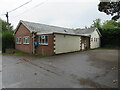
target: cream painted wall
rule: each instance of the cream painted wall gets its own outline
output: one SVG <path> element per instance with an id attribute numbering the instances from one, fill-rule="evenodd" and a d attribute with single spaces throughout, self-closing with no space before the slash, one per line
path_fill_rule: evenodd
<path id="1" fill-rule="evenodd" d="M 91 43 L 90 47 L 91 49 L 100 47 L 100 37 L 97 31 L 95 30 L 91 35 L 91 37 L 93 40 L 90 39 L 90 45 Z M 94 41 L 95 38 L 97 38 L 97 42 L 96 40 Z"/>
<path id="2" fill-rule="evenodd" d="M 55 52 L 54 50 L 55 54 L 70 52 L 77 51 L 81 50 L 80 49 L 80 36 L 75 36 L 67 35 L 55 34 L 54 41 L 55 39 L 54 45 L 55 43 L 54 49 L 55 47 Z"/>

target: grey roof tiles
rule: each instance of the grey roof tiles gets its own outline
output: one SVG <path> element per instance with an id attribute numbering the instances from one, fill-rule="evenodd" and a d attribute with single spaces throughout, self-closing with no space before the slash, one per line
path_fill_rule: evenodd
<path id="1" fill-rule="evenodd" d="M 75 35 L 88 36 L 95 30 L 95 28 L 89 29 L 72 29 L 60 27 L 48 25 L 44 24 L 36 23 L 25 21 L 20 20 L 20 23 L 24 24 L 31 32 L 37 32 L 39 34 L 43 34 L 54 33 L 69 34 Z"/>

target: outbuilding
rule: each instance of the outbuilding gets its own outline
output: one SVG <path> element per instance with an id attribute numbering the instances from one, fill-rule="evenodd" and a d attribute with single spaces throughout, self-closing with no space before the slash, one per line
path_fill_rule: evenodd
<path id="1" fill-rule="evenodd" d="M 88 29 L 76 29 L 75 32 L 79 34 L 84 34 L 85 35 L 86 34 L 90 36 L 90 49 L 92 49 L 99 48 L 101 45 L 101 38 L 102 36 L 99 30 L 97 29 L 99 28 L 90 28 Z"/>

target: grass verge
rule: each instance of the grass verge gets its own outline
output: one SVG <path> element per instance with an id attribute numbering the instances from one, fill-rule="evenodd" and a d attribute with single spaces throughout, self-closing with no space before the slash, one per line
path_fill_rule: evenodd
<path id="1" fill-rule="evenodd" d="M 33 57 L 38 58 L 49 57 L 51 56 L 46 56 L 38 55 L 27 53 L 17 50 L 15 50 L 11 51 L 15 53 L 3 53 L 3 55 L 16 56 L 22 56 Z"/>

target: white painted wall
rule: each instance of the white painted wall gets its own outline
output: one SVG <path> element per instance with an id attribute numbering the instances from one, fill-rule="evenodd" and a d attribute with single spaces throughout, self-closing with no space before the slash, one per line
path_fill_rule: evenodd
<path id="1" fill-rule="evenodd" d="M 54 41 L 55 39 L 54 45 L 55 43 L 54 49 L 55 47 L 55 52 L 54 50 L 55 54 L 70 52 L 77 51 L 81 50 L 80 49 L 80 36 L 64 35 L 58 34 L 55 34 Z"/>
<path id="2" fill-rule="evenodd" d="M 96 30 L 91 34 L 90 44 L 91 44 L 90 47 L 92 49 L 100 47 L 100 36 Z M 97 42 L 96 40 L 94 42 L 94 39 L 96 39 L 97 37 Z M 93 40 L 91 41 L 92 38 Z"/>

